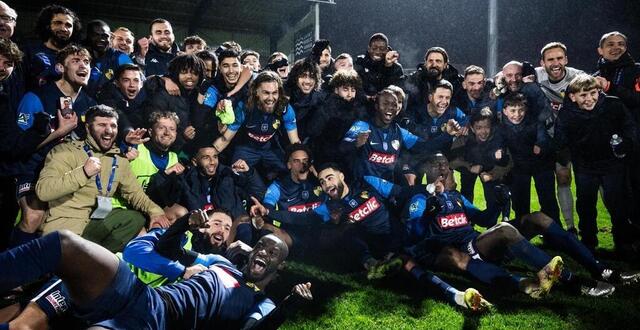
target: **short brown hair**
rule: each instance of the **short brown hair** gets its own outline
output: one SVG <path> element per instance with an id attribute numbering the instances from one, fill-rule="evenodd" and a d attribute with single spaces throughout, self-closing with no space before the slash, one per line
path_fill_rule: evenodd
<path id="1" fill-rule="evenodd" d="M 5 57 L 15 65 L 19 64 L 22 60 L 23 54 L 15 43 L 8 39 L 0 39 L 0 55 Z"/>
<path id="2" fill-rule="evenodd" d="M 504 102 L 504 106 L 505 108 L 509 106 L 518 107 L 524 107 L 526 110 L 528 103 L 525 95 L 521 93 L 508 93 L 505 97 Z"/>
<path id="3" fill-rule="evenodd" d="M 563 43 L 559 42 L 550 42 L 543 47 L 540 52 L 541 58 L 542 59 L 544 60 L 544 56 L 545 52 L 551 49 L 558 48 L 562 49 L 566 56 L 567 48 Z"/>
<path id="4" fill-rule="evenodd" d="M 475 74 L 480 74 L 484 76 L 485 76 L 485 72 L 484 69 L 478 66 L 474 65 L 469 65 L 464 71 L 464 77 L 465 79 L 468 75 Z"/>
<path id="5" fill-rule="evenodd" d="M 207 46 L 207 44 L 205 40 L 197 35 L 192 35 L 194 36 L 189 36 L 184 39 L 183 42 L 183 46 L 186 48 L 187 45 L 198 44 L 203 45 L 204 48 L 208 47 Z"/>
<path id="6" fill-rule="evenodd" d="M 149 126 L 152 127 L 161 119 L 165 119 L 164 118 L 173 120 L 176 124 L 177 127 L 180 123 L 180 120 L 178 116 L 175 112 L 169 111 L 154 111 L 149 115 L 148 122 Z"/>
<path id="7" fill-rule="evenodd" d="M 596 78 L 588 74 L 582 73 L 573 78 L 567 87 L 566 92 L 573 94 L 578 92 L 591 90 L 598 87 L 598 84 Z"/>
<path id="8" fill-rule="evenodd" d="M 85 48 L 81 46 L 74 44 L 70 44 L 59 51 L 56 57 L 56 62 L 64 65 L 64 61 L 70 56 L 75 55 L 85 56 L 89 58 L 91 60 L 92 58 L 88 50 Z"/>
<path id="9" fill-rule="evenodd" d="M 329 86 L 333 88 L 343 87 L 344 86 L 349 87 L 353 87 L 357 89 L 360 89 L 362 85 L 362 81 L 358 74 L 355 70 L 351 69 L 352 70 L 338 70 L 331 78 L 329 82 Z"/>
<path id="10" fill-rule="evenodd" d="M 602 47 L 604 43 L 606 40 L 607 39 L 612 36 L 618 36 L 622 37 L 627 43 L 627 36 L 622 33 L 618 31 L 614 31 L 607 33 L 602 36 L 599 42 L 599 47 Z"/>

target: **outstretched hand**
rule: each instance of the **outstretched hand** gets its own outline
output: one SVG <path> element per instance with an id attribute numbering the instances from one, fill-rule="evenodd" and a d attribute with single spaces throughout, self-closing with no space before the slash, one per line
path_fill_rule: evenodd
<path id="1" fill-rule="evenodd" d="M 311 284 L 312 283 L 308 282 L 306 283 L 302 283 L 295 285 L 292 289 L 292 295 L 294 295 L 305 299 L 306 300 L 313 300 L 313 296 L 311 290 Z"/>

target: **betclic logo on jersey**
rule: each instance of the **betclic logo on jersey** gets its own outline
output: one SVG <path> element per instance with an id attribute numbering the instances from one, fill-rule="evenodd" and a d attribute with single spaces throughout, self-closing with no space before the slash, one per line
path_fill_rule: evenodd
<path id="1" fill-rule="evenodd" d="M 391 154 L 381 153 L 374 151 L 369 154 L 368 160 L 371 162 L 379 164 L 387 165 L 395 163 L 396 159 L 396 155 L 395 154 Z"/>
<path id="2" fill-rule="evenodd" d="M 313 203 L 309 203 L 294 205 L 290 206 L 286 209 L 290 212 L 301 213 L 303 213 L 314 209 L 320 205 L 320 202 L 311 202 Z"/>
<path id="3" fill-rule="evenodd" d="M 265 143 L 269 141 L 273 136 L 276 133 L 269 135 L 259 135 L 248 132 L 248 136 L 254 140 L 261 143 Z"/>
<path id="4" fill-rule="evenodd" d="M 377 200 L 375 196 L 369 199 L 364 203 L 357 207 L 356 209 L 349 213 L 348 218 L 351 221 L 355 222 L 359 222 L 363 220 L 371 214 L 380 208 L 381 204 Z"/>
<path id="5" fill-rule="evenodd" d="M 454 213 L 442 216 L 438 216 L 437 222 L 441 229 L 449 229 L 463 227 L 468 225 L 468 221 L 465 213 L 459 212 L 461 213 Z"/>

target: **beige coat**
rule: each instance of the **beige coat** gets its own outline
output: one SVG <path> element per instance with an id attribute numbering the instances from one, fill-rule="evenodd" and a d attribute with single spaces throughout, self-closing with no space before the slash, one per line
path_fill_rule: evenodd
<path id="1" fill-rule="evenodd" d="M 83 165 L 89 156 L 84 149 L 85 144 L 89 145 L 94 157 L 101 159 L 101 177 L 103 193 L 106 193 L 108 180 L 111 173 L 114 156 L 118 158 L 116 173 L 111 191 L 108 196 L 118 195 L 128 202 L 133 208 L 151 216 L 160 215 L 164 213 L 162 209 L 147 197 L 132 171 L 127 159 L 117 155 L 118 151 L 115 147 L 105 153 L 101 151 L 92 137 L 88 136 L 86 141 L 72 141 L 59 144 L 48 153 L 42 170 L 36 185 L 36 194 L 43 201 L 49 203 L 49 211 L 42 229 L 46 233 L 62 229 L 68 229 L 80 235 L 90 220 L 89 217 L 95 206 L 98 193 L 95 177 L 87 178 L 83 170 Z"/>

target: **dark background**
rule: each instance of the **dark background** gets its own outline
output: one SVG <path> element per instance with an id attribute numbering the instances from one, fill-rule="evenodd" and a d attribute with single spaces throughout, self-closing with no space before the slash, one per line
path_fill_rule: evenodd
<path id="1" fill-rule="evenodd" d="M 358 55 L 365 51 L 369 37 L 376 32 L 383 32 L 389 37 L 391 46 L 401 53 L 400 63 L 407 69 L 412 70 L 422 61 L 426 49 L 432 46 L 443 46 L 448 52 L 451 60 L 461 72 L 467 64 L 487 65 L 488 0 L 335 0 L 335 5 L 320 4 L 321 37 L 331 39 L 334 57 L 343 52 Z M 86 1 L 56 1 L 76 11 L 84 23 L 95 18 L 104 18 L 109 24 L 129 26 L 139 36 L 144 35 L 148 22 L 157 17 L 164 17 L 173 23 L 178 43 L 193 30 L 205 37 L 212 46 L 232 38 L 238 40 L 244 48 L 252 48 L 262 52 L 263 59 L 276 50 L 292 54 L 292 49 L 277 49 L 278 42 L 311 7 L 313 3 L 303 0 L 188 0 L 84 0 Z M 532 61 L 537 66 L 541 47 L 550 41 L 561 41 L 568 46 L 569 65 L 590 72 L 594 71 L 598 57 L 596 50 L 600 37 L 605 33 L 616 30 L 628 35 L 630 53 L 640 59 L 640 0 L 584 1 L 575 0 L 559 1 L 498 0 L 498 67 L 512 59 Z M 17 38 L 29 39 L 34 20 L 40 7 L 53 2 L 32 0 L 28 1 L 6 1 L 19 12 Z"/>
<path id="2" fill-rule="evenodd" d="M 487 65 L 488 0 L 423 1 L 417 0 L 399 1 L 379 0 L 357 1 L 336 0 L 337 5 L 321 5 L 321 37 L 330 39 L 334 47 L 334 56 L 341 52 L 347 52 L 353 55 L 363 53 L 366 49 L 368 39 L 374 32 L 383 32 L 389 37 L 391 46 L 401 53 L 400 63 L 407 69 L 415 69 L 416 64 L 423 61 L 425 50 L 432 46 L 442 46 L 448 51 L 451 63 Z M 559 41 L 568 46 L 569 65 L 590 72 L 595 71 L 598 41 L 604 33 L 617 30 L 628 36 L 630 53 L 640 60 L 640 1 L 550 1 L 498 0 L 498 66 L 502 65 L 512 59 L 533 61 L 538 66 L 540 49 L 548 42 Z M 461 71 L 465 67 L 457 67 Z"/>

